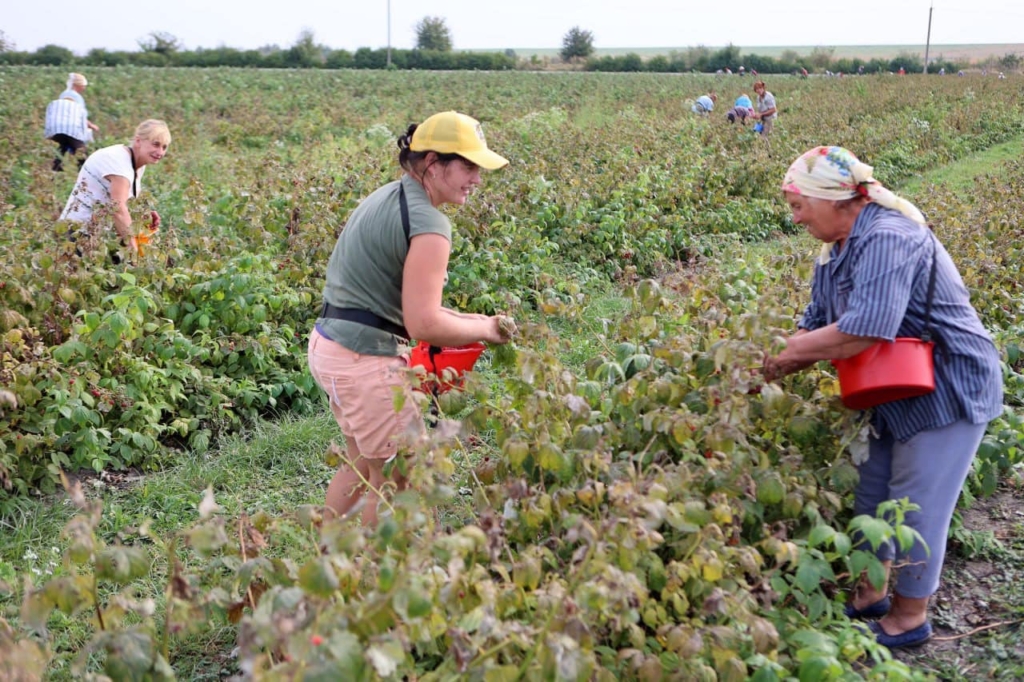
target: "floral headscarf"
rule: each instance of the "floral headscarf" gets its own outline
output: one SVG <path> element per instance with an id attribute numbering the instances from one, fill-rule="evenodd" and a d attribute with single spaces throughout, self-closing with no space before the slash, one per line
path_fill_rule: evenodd
<path id="1" fill-rule="evenodd" d="M 784 178 L 782 186 L 783 191 L 814 198 L 835 201 L 846 200 L 859 195 L 864 196 L 883 207 L 896 210 L 912 220 L 921 224 L 927 224 L 925 217 L 915 205 L 887 189 L 873 177 L 873 167 L 861 162 L 847 149 L 836 146 L 819 146 L 806 152 L 791 164 Z M 827 263 L 832 244 L 825 244 L 818 261 Z"/>

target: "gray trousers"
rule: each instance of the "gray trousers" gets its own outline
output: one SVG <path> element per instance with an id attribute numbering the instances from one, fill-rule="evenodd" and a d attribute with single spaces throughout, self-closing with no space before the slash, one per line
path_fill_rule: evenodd
<path id="1" fill-rule="evenodd" d="M 907 554 L 897 554 L 894 542 L 884 543 L 876 553 L 879 559 L 911 564 L 900 568 L 894 591 L 905 598 L 927 598 L 937 591 L 946 548 L 946 543 L 953 512 L 973 459 L 988 424 L 974 424 L 963 420 L 947 426 L 922 432 L 901 443 L 886 428 L 877 439 L 871 438 L 868 460 L 858 467 L 860 480 L 855 492 L 855 513 L 875 516 L 878 505 L 886 500 L 907 498 L 921 507 L 920 511 L 908 513 L 904 522 L 920 534 L 927 546 L 916 543 Z"/>

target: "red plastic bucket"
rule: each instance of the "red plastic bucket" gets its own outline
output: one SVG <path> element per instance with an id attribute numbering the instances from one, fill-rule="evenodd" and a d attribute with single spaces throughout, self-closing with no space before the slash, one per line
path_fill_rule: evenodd
<path id="1" fill-rule="evenodd" d="M 454 387 L 461 387 L 464 373 L 472 369 L 476 361 L 486 347 L 483 343 L 478 342 L 456 347 L 433 348 L 435 352 L 431 353 L 431 345 L 425 342 L 419 342 L 411 351 L 409 365 L 414 366 L 423 366 L 428 373 L 435 374 L 438 380 L 423 382 L 421 388 L 426 391 L 442 393 Z"/>
<path id="2" fill-rule="evenodd" d="M 933 343 L 914 338 L 901 337 L 892 342 L 880 342 L 850 358 L 830 361 L 837 369 L 840 385 L 841 400 L 846 407 L 858 410 L 867 409 L 883 403 L 924 395 L 935 390 L 934 373 Z"/>

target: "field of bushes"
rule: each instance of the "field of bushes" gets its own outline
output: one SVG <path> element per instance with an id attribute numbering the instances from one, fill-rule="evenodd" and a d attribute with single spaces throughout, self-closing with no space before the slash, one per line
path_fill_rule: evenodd
<path id="1" fill-rule="evenodd" d="M 764 352 L 791 329 L 806 299 L 814 244 L 791 224 L 777 188 L 788 162 L 811 145 L 839 144 L 854 150 L 890 186 L 1024 134 L 1024 91 L 1016 80 L 874 76 L 838 79 L 772 79 L 781 114 L 769 144 L 742 126 L 691 115 L 688 102 L 712 88 L 728 101 L 752 85 L 737 78 L 656 74 L 432 73 L 115 68 L 91 70 L 87 102 L 105 145 L 128 140 L 137 122 L 153 116 L 168 121 L 174 138 L 167 158 L 149 169 L 134 214 L 158 208 L 165 224 L 145 255 L 114 266 L 104 244 L 77 259 L 57 220 L 75 176 L 49 170 L 54 145 L 42 139 L 43 112 L 67 76 L 54 68 L 0 67 L 0 246 L 0 389 L 14 399 L 0 403 L 0 517 L 12 523 L 38 498 L 57 499 L 62 473 L 167 470 L 187 453 L 203 455 L 264 420 L 322 413 L 325 406 L 305 367 L 305 339 L 317 312 L 324 266 L 346 216 L 360 198 L 397 174 L 395 138 L 409 123 L 450 108 L 482 120 L 490 146 L 512 161 L 452 216 L 456 234 L 446 302 L 465 311 L 512 313 L 523 325 L 514 357 L 488 358 L 463 395 L 449 395 L 439 408 L 446 419 L 412 460 L 413 490 L 390 501 L 388 517 L 375 532 L 320 517 L 318 488 L 297 508 L 218 511 L 215 500 L 232 491 L 211 481 L 194 492 L 201 517 L 157 530 L 139 518 L 115 529 L 103 520 L 102 497 L 71 487 L 78 512 L 62 536 L 39 540 L 60 550 L 52 575 L 22 581 L 2 570 L 22 559 L 0 553 L 0 662 L 61 679 L 102 670 L 112 679 L 170 679 L 198 637 L 232 650 L 230 673 L 257 679 L 912 679 L 920 674 L 880 649 L 842 615 L 843 587 L 877 561 L 849 541 L 854 527 L 873 540 L 908 537 L 895 502 L 891 522 L 851 516 L 850 494 L 856 475 L 846 452 L 864 436 L 863 421 L 838 403 L 835 378 L 825 366 L 777 385 L 760 385 L 756 371 Z M 984 322 L 1003 352 L 1007 408 L 984 441 L 970 484 L 972 495 L 990 495 L 1022 460 L 1024 298 L 1018 276 L 1021 253 L 1016 220 L 1024 183 L 1020 161 L 996 167 L 968 193 L 930 186 L 915 198 L 958 263 Z M 91 624 L 87 635 L 60 637 L 60 628 L 76 617 Z M 591 307 L 611 291 L 624 302 L 609 313 Z"/>

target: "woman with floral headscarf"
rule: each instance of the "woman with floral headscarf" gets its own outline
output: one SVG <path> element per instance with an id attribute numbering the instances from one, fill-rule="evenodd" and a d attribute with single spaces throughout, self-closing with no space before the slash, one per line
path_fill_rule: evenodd
<path id="1" fill-rule="evenodd" d="M 987 423 L 1002 411 L 1002 380 L 998 353 L 978 317 L 956 267 L 915 206 L 882 186 L 872 175 L 872 168 L 841 147 L 817 147 L 800 156 L 788 169 L 782 187 L 794 220 L 824 244 L 814 270 L 810 303 L 783 352 L 765 360 L 764 373 L 769 381 L 824 360 L 850 358 L 873 345 L 900 337 L 920 337 L 928 314 L 937 349 L 934 355 L 935 391 L 875 406 L 871 419 L 873 429 L 868 460 L 858 465 L 860 480 L 855 492 L 854 513 L 875 516 L 878 506 L 887 500 L 907 498 L 921 509 L 907 514 L 904 522 L 924 540 L 899 553 L 890 541 L 875 550 L 886 571 L 885 583 L 877 586 L 862 578 L 845 609 L 850 618 L 881 619 L 869 625 L 880 643 L 892 648 L 920 645 L 933 633 L 927 615 L 928 598 L 937 590 L 952 513 Z M 902 561 L 891 597 L 887 590 L 894 557 Z M 926 313 L 930 280 L 934 272 L 931 310 Z"/>

